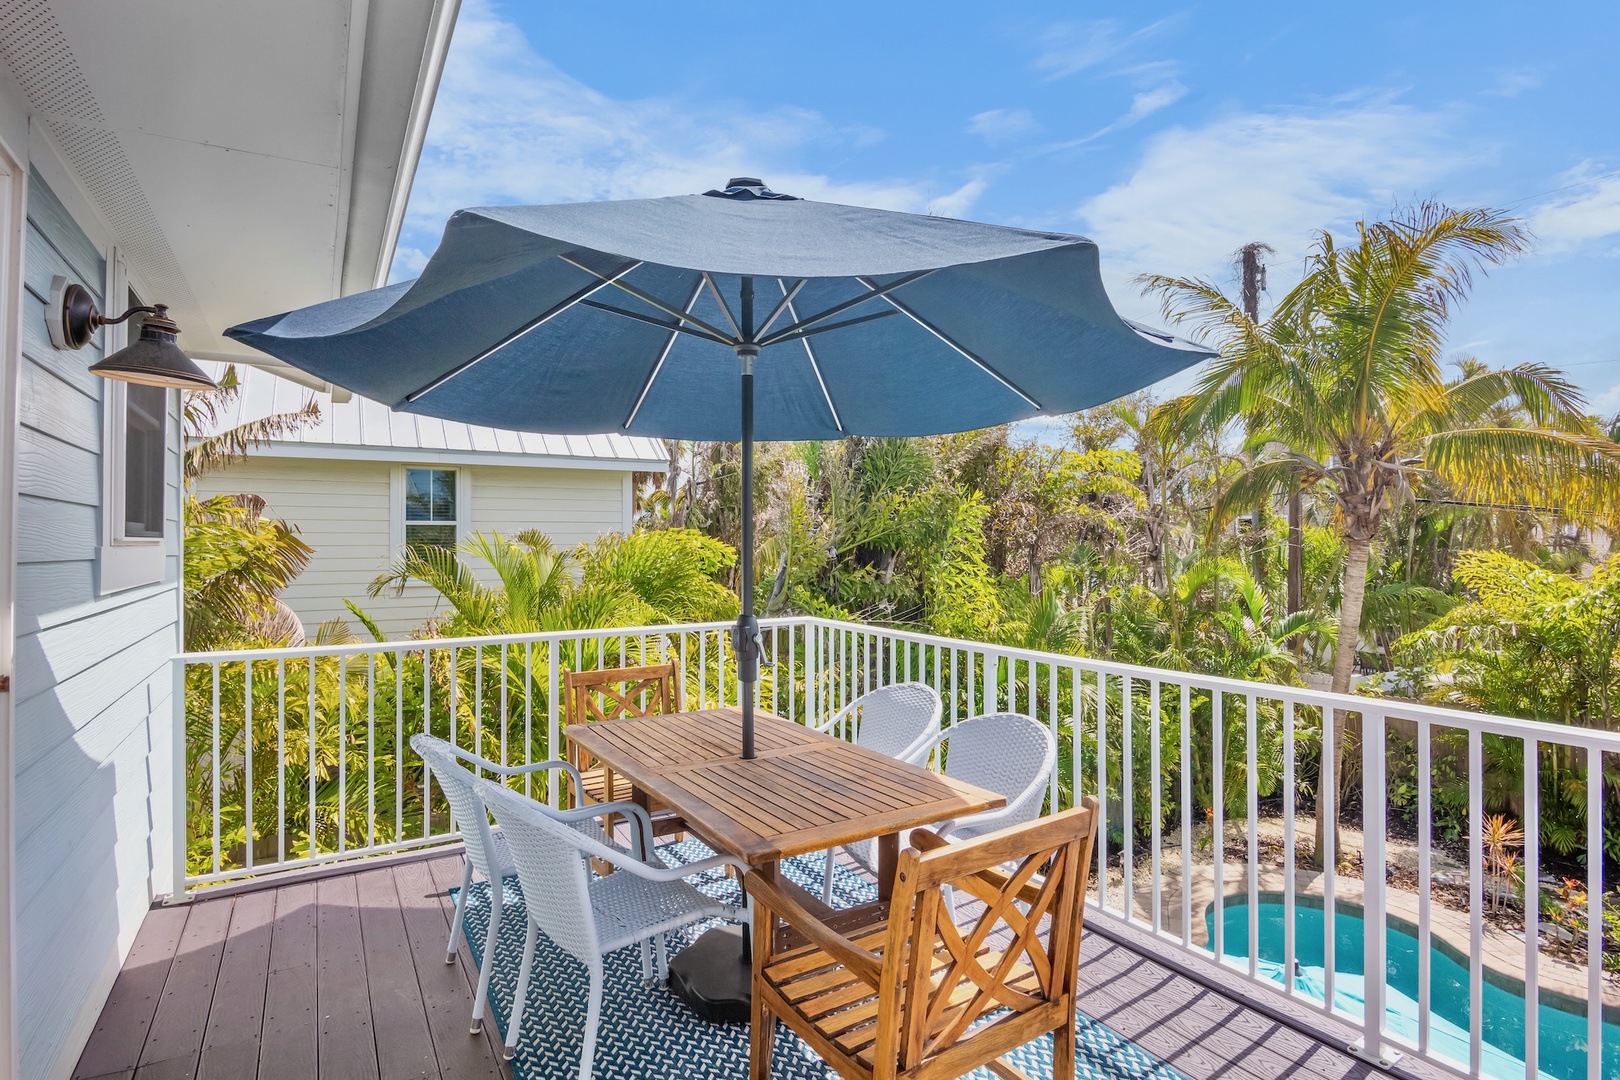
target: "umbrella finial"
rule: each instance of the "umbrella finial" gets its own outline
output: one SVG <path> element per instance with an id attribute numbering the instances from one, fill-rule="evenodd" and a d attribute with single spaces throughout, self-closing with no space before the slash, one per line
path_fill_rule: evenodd
<path id="1" fill-rule="evenodd" d="M 772 191 L 761 179 L 753 177 L 734 177 L 729 179 L 724 189 L 712 189 L 703 193 L 707 196 L 746 200 L 754 200 L 758 199 L 800 201 L 798 197 Z"/>

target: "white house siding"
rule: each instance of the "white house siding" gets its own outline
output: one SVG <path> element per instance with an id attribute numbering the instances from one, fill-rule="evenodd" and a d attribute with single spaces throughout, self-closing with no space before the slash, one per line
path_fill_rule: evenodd
<path id="1" fill-rule="evenodd" d="M 99 342 L 74 353 L 51 349 L 44 324 L 52 275 L 65 273 L 101 298 L 106 278 L 103 256 L 37 174 L 29 182 L 19 397 L 15 710 L 14 714 L 16 967 L 21 1076 L 53 1078 L 68 1075 L 151 900 L 170 880 L 171 791 L 165 778 L 171 758 L 170 658 L 177 649 L 178 412 L 171 393 L 166 575 L 162 582 L 99 597 L 97 555 L 101 526 L 103 381 L 87 372 L 100 355 Z"/>
<path id="2" fill-rule="evenodd" d="M 421 584 L 408 585 L 403 596 L 367 597 L 367 586 L 392 560 L 391 478 L 396 465 L 386 461 L 284 457 L 263 453 L 200 480 L 197 495 L 251 493 L 265 498 L 269 515 L 287 520 L 315 551 L 307 567 L 282 597 L 300 617 L 311 637 L 322 621 L 343 617 L 357 634 L 365 634 L 343 602 L 350 598 L 374 619 L 389 638 L 407 638 L 426 618 L 442 610 L 436 593 Z M 570 545 L 608 533 L 622 532 L 625 526 L 624 488 L 628 472 L 617 470 L 490 466 L 469 466 L 471 507 L 467 530 L 510 533 L 529 528 L 541 529 L 560 545 Z M 493 574 L 479 575 L 492 582 Z"/>

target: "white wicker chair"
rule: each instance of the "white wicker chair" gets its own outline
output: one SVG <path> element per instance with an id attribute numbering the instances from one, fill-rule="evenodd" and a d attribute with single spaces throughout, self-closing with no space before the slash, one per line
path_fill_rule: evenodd
<path id="1" fill-rule="evenodd" d="M 855 744 L 904 761 L 919 761 L 939 729 L 942 705 L 938 691 L 925 683 L 912 681 L 887 685 L 869 692 L 846 706 L 816 728 L 825 733 L 843 734 L 844 727 L 853 726 Z M 832 899 L 834 852 L 830 850 L 825 855 L 823 901 L 830 904 Z"/>
<path id="2" fill-rule="evenodd" d="M 1007 806 L 929 827 L 940 836 L 961 840 L 1032 820 L 1040 814 L 1057 759 L 1057 742 L 1048 728 L 1032 718 L 1014 712 L 979 715 L 937 732 L 914 757 L 924 762 L 937 750 L 944 749 L 943 774 L 1005 796 Z M 850 857 L 868 871 L 876 871 L 876 841 L 868 840 L 843 847 Z M 830 865 L 826 898 L 830 902 Z"/>
<path id="3" fill-rule="evenodd" d="M 483 779 L 474 788 L 504 831 L 523 892 L 529 921 L 505 1045 L 508 1060 L 518 1041 L 538 933 L 543 931 L 554 943 L 587 965 L 590 981 L 585 1034 L 580 1069 L 581 1080 L 591 1080 L 604 980 L 603 956 L 654 936 L 659 942 L 659 978 L 667 976 L 663 937 L 668 931 L 716 917 L 746 921 L 746 910 L 715 901 L 681 878 L 727 864 L 744 873 L 747 867 L 727 855 L 666 869 L 645 864 L 566 826 L 517 792 Z M 589 857 L 609 861 L 621 871 L 595 878 L 586 867 Z"/>
<path id="4" fill-rule="evenodd" d="M 565 772 L 572 781 L 576 800 L 581 789 L 579 773 L 569 762 L 554 760 L 513 768 L 480 758 L 441 739 L 418 733 L 409 741 L 442 787 L 464 839 L 464 871 L 447 945 L 446 963 L 455 963 L 458 936 L 464 932 L 465 899 L 475 871 L 491 883 L 491 912 L 470 1027 L 472 1034 L 480 1033 L 503 906 L 502 880 L 516 874 L 502 830 L 490 827 L 487 811 L 473 788 L 478 776 L 467 766 L 506 777 L 553 770 Z M 604 815 L 624 814 L 637 825 L 632 830 L 632 853 L 638 858 L 651 847 L 651 823 L 644 809 L 633 803 L 593 804 L 569 811 L 546 811 L 600 844 L 612 844 L 598 820 Z M 649 963 L 644 954 L 644 970 Z"/>

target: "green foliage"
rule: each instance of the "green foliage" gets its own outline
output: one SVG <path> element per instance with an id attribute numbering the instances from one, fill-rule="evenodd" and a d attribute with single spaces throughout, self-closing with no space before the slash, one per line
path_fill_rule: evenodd
<path id="1" fill-rule="evenodd" d="M 220 495 L 200 501 L 188 497 L 185 502 L 184 580 L 186 648 L 191 651 L 287 644 L 289 632 L 277 632 L 272 623 L 279 594 L 305 567 L 313 551 L 286 522 L 263 517 L 264 502 L 256 497 Z"/>

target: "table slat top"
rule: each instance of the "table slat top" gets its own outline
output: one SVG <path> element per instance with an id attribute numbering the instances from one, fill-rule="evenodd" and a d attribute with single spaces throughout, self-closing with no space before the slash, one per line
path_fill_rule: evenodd
<path id="1" fill-rule="evenodd" d="M 755 865 L 1005 806 L 1004 797 L 860 747 L 768 713 L 755 713 L 755 759 L 741 760 L 741 710 L 726 708 L 569 725 L 565 736 L 659 802 L 672 807 L 700 836 Z"/>

